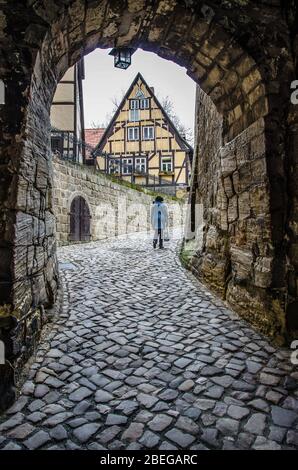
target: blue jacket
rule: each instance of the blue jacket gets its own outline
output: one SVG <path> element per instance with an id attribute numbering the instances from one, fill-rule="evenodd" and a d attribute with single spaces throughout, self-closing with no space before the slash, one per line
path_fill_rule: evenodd
<path id="1" fill-rule="evenodd" d="M 161 228 L 161 229 L 165 229 L 168 223 L 168 212 L 167 207 L 165 203 L 156 202 L 155 201 L 151 210 L 151 223 L 154 230 Z"/>

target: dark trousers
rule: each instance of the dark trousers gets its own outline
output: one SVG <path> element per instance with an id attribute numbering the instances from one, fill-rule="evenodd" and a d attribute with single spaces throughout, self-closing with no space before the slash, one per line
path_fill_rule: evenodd
<path id="1" fill-rule="evenodd" d="M 160 228 L 159 228 L 155 230 L 154 236 L 154 240 L 155 246 L 159 240 L 159 247 L 163 247 L 163 230 Z"/>

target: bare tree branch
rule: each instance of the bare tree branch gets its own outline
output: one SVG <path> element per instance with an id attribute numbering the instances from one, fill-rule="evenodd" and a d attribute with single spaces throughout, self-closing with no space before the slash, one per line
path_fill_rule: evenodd
<path id="1" fill-rule="evenodd" d="M 169 96 L 168 96 L 161 98 L 161 103 L 164 109 L 170 118 L 176 128 L 181 135 L 181 136 L 185 138 L 186 141 L 192 145 L 193 145 L 194 141 L 194 137 L 193 130 L 183 124 L 178 116 L 175 112 L 173 103 Z"/>

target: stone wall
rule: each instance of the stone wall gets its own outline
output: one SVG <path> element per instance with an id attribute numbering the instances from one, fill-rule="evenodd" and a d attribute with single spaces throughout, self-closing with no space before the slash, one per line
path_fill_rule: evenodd
<path id="1" fill-rule="evenodd" d="M 216 259 L 214 266 L 220 266 L 218 278 L 224 277 L 226 282 L 218 283 L 219 291 L 225 291 L 232 302 L 236 292 L 251 296 L 250 289 L 256 286 L 258 295 L 272 296 L 267 311 L 271 311 L 265 331 L 271 332 L 270 319 L 279 318 L 273 329 L 278 337 L 282 333 L 286 303 L 288 331 L 298 329 L 298 282 L 298 226 L 297 161 L 298 107 L 290 104 L 291 82 L 298 77 L 297 60 L 298 41 L 297 28 L 297 7 L 295 2 L 230 0 L 224 2 L 189 0 L 157 0 L 149 3 L 144 0 L 37 0 L 33 1 L 1 0 L 0 5 L 0 73 L 5 86 L 5 104 L 0 106 L 0 320 L 0 328 L 7 339 L 8 362 L 13 358 L 13 347 L 31 351 L 24 332 L 39 330 L 34 311 L 42 321 L 42 309 L 54 303 L 57 291 L 58 275 L 55 249 L 52 168 L 49 139 L 50 127 L 49 112 L 57 83 L 69 67 L 98 47 L 131 46 L 153 52 L 186 68 L 188 73 L 210 97 L 223 119 L 223 160 L 230 161 L 229 155 L 245 135 L 243 130 L 253 134 L 242 148 L 251 153 L 253 139 L 259 140 L 258 130 L 264 124 L 266 163 L 263 168 L 267 173 L 255 189 L 256 213 L 266 209 L 269 196 L 270 214 L 266 214 L 260 227 L 252 215 L 240 221 L 245 191 L 230 187 L 235 171 L 218 180 L 218 172 L 211 173 L 206 192 L 210 197 L 204 209 L 212 219 L 205 238 L 204 259 Z M 251 234 L 255 227 L 267 239 L 269 219 L 271 228 L 268 252 L 253 252 Z M 9 366 L 0 366 L 0 397 L 10 396 L 11 382 L 4 377 L 13 375 Z M 216 218 L 223 204 L 228 204 L 227 228 L 223 230 Z M 246 236 L 240 226 L 247 226 L 249 242 L 240 243 L 234 229 Z M 238 177 L 244 181 L 250 167 L 245 164 Z M 273 254 L 270 287 L 263 287 L 269 282 L 267 272 Z M 11 341 L 17 331 L 18 341 Z M 250 185 L 249 198 L 254 191 Z M 263 159 L 255 159 L 255 166 Z M 252 158 L 244 154 L 244 160 Z M 229 286 L 229 272 L 232 280 Z"/>
<path id="2" fill-rule="evenodd" d="M 193 254 L 191 265 L 198 276 L 225 299 L 246 319 L 266 334 L 282 342 L 285 331 L 285 307 L 283 291 L 277 292 L 272 289 L 273 264 L 275 255 L 272 239 L 270 197 L 266 163 L 265 126 L 263 118 L 258 120 L 230 142 L 222 144 L 222 117 L 217 111 L 211 100 L 202 90 L 197 88 L 197 143 L 195 159 L 195 172 L 193 186 L 195 193 L 195 203 L 203 205 L 203 222 L 197 227 L 196 236 L 197 243 L 191 242 Z"/>
<path id="3" fill-rule="evenodd" d="M 56 159 L 53 163 L 54 175 L 54 197 L 53 206 L 56 219 L 56 239 L 59 244 L 65 244 L 69 242 L 70 224 L 70 209 L 71 203 L 75 196 L 82 196 L 87 202 L 91 217 L 91 241 L 99 240 L 138 231 L 151 231 L 150 210 L 154 196 L 144 188 L 142 192 L 111 181 L 108 177 L 95 172 L 93 168 L 86 167 Z M 163 197 L 170 205 L 181 207 L 180 203 L 172 201 L 168 196 Z"/>

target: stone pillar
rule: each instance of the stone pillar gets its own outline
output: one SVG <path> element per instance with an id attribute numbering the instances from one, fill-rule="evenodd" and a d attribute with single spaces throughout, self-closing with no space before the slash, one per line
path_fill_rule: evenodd
<path id="1" fill-rule="evenodd" d="M 0 409 L 6 408 L 14 398 L 14 379 L 13 368 L 20 369 L 22 365 L 33 352 L 42 326 L 45 321 L 44 307 L 51 306 L 55 300 L 58 280 L 54 228 L 54 217 L 52 207 L 52 172 L 49 148 L 50 129 L 49 116 L 49 108 L 55 83 L 53 78 L 47 88 L 32 70 L 26 56 L 14 50 L 11 54 L 11 63 L 7 64 L 7 72 L 4 80 L 6 87 L 6 95 L 5 104 L 0 106 L 1 135 L 0 188 L 0 338 L 5 344 L 6 365 L 0 366 Z"/>
<path id="2" fill-rule="evenodd" d="M 288 163 L 287 167 L 288 173 L 288 219 L 286 227 L 287 229 L 287 240 L 286 251 L 288 263 L 287 268 L 287 277 L 288 291 L 286 316 L 287 328 L 289 335 L 289 339 L 297 339 L 298 335 L 298 246 L 298 160 L 298 105 L 291 105 L 288 120 L 288 140 L 287 145 Z"/>
<path id="3" fill-rule="evenodd" d="M 285 336 L 285 305 L 286 283 L 278 274 L 285 271 L 285 254 L 280 250 L 285 226 L 285 220 L 277 221 L 272 198 L 272 181 L 278 182 L 268 170 L 268 157 L 273 155 L 274 138 L 268 145 L 268 137 L 272 116 L 258 119 L 230 141 L 224 143 L 222 138 L 223 132 L 222 119 L 211 99 L 200 89 L 198 93 L 197 145 L 194 165 L 197 169 L 197 175 L 192 187 L 197 186 L 195 202 L 203 204 L 204 223 L 201 228 L 201 233 L 197 233 L 197 248 L 191 260 L 192 268 L 203 281 L 230 303 L 235 310 L 264 333 L 282 342 Z M 284 213 L 283 199 L 279 196 L 280 210 Z M 270 163 L 275 165 L 275 173 L 277 159 Z M 284 189 L 281 193 L 285 199 L 286 193 Z"/>
<path id="4" fill-rule="evenodd" d="M 5 104 L 0 106 L 1 133 L 0 174 L 0 339 L 5 343 L 5 365 L 0 365 L 0 410 L 8 406 L 14 400 L 14 388 L 13 363 L 15 357 L 13 343 L 14 328 L 16 328 L 14 293 L 16 275 L 15 256 L 15 238 L 17 214 L 15 209 L 18 190 L 18 174 L 21 156 L 23 148 L 22 129 L 24 117 L 24 110 L 28 100 L 24 97 L 30 80 L 25 76 L 21 76 L 17 70 L 7 70 L 7 75 L 4 79 L 5 87 Z"/>

